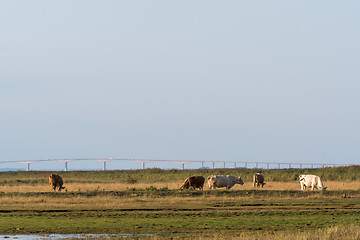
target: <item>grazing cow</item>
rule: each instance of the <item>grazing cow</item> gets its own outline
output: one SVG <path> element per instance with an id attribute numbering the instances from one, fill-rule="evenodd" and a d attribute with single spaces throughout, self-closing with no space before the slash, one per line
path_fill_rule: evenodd
<path id="1" fill-rule="evenodd" d="M 244 183 L 241 177 L 235 177 L 228 175 L 211 175 L 207 178 L 209 189 L 214 189 L 224 187 L 226 187 L 226 189 L 230 189 L 231 188 L 236 184 L 238 184 L 243 185 Z"/>
<path id="2" fill-rule="evenodd" d="M 205 178 L 202 176 L 194 176 L 187 178 L 181 187 L 181 189 L 182 189 L 195 188 L 193 189 L 200 188 L 198 189 L 203 190 L 204 182 L 205 182 Z"/>
<path id="3" fill-rule="evenodd" d="M 259 174 L 261 173 L 256 173 L 253 177 L 253 184 L 254 188 L 255 186 L 259 187 L 261 185 L 262 188 L 266 183 L 264 183 L 264 179 L 263 175 Z"/>
<path id="4" fill-rule="evenodd" d="M 61 177 L 60 176 L 55 174 L 51 174 L 49 178 L 49 183 L 54 191 L 55 191 L 58 186 L 58 191 L 62 191 L 60 190 L 65 189 L 65 187 L 63 187 L 63 181 Z"/>
<path id="5" fill-rule="evenodd" d="M 301 189 L 301 190 L 305 190 L 306 188 L 311 186 L 311 190 L 314 191 L 314 188 L 319 189 L 319 190 L 324 189 L 324 190 L 328 187 L 324 187 L 322 182 L 319 176 L 313 175 L 300 175 L 299 178 Z"/>

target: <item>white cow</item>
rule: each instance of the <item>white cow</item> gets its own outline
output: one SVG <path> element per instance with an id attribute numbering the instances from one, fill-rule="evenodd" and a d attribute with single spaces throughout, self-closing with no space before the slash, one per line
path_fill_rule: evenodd
<path id="1" fill-rule="evenodd" d="M 236 184 L 238 184 L 243 185 L 244 183 L 241 177 L 235 177 L 228 175 L 211 175 L 207 178 L 209 189 L 216 189 L 217 187 L 221 188 L 222 187 L 226 187 L 226 189 L 230 189 L 231 188 Z"/>
<path id="2" fill-rule="evenodd" d="M 306 188 L 311 186 L 311 190 L 314 190 L 314 188 L 321 190 L 322 189 L 326 189 L 326 187 L 324 187 L 322 182 L 319 176 L 313 175 L 300 175 L 299 178 L 301 189 L 301 190 L 305 190 Z"/>

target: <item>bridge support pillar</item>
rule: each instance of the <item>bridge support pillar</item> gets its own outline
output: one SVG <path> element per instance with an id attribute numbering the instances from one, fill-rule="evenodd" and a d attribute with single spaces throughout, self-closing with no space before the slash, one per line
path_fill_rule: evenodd
<path id="1" fill-rule="evenodd" d="M 27 163 L 27 170 L 25 171 L 30 171 L 30 163 Z"/>
<path id="2" fill-rule="evenodd" d="M 145 169 L 145 162 L 142 162 L 142 169 Z"/>
<path id="3" fill-rule="evenodd" d="M 65 161 L 65 166 L 64 171 L 68 171 L 67 163 L 69 162 Z"/>
<path id="4" fill-rule="evenodd" d="M 106 169 L 106 161 L 103 161 L 103 171 L 107 170 Z"/>

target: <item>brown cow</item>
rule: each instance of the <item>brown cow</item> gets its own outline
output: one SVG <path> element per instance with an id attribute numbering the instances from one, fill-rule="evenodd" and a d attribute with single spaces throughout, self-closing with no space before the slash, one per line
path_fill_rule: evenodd
<path id="1" fill-rule="evenodd" d="M 49 183 L 54 191 L 55 191 L 58 186 L 58 191 L 62 191 L 60 190 L 65 189 L 65 187 L 63 187 L 63 181 L 61 177 L 60 176 L 55 174 L 51 174 L 49 178 Z"/>
<path id="2" fill-rule="evenodd" d="M 253 185 L 255 188 L 256 184 L 258 188 L 261 184 L 261 188 L 262 187 L 265 185 L 264 180 L 263 174 L 262 176 L 260 173 L 256 173 L 253 177 Z"/>
<path id="3" fill-rule="evenodd" d="M 187 189 L 191 187 L 195 189 L 198 188 L 201 190 L 203 190 L 204 182 L 205 182 L 205 178 L 202 176 L 193 176 L 188 178 L 187 178 L 183 184 L 180 188 L 181 189 Z"/>

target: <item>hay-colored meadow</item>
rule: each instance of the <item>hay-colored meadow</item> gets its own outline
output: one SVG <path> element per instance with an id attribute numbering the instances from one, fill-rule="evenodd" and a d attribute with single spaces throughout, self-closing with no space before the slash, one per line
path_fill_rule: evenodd
<path id="1" fill-rule="evenodd" d="M 183 182 L 181 180 L 176 182 L 169 182 L 161 183 L 157 182 L 149 183 L 133 183 L 135 184 L 121 183 L 66 183 L 65 181 L 64 186 L 66 187 L 66 191 L 91 191 L 95 190 L 112 191 L 123 191 L 132 188 L 141 189 L 145 189 L 152 186 L 158 188 L 179 189 Z M 231 190 L 251 190 L 255 189 L 262 190 L 300 190 L 300 185 L 297 181 L 291 182 L 275 182 L 267 181 L 263 188 L 259 187 L 254 188 L 252 182 L 247 182 L 243 185 L 235 185 Z M 43 184 L 35 185 L 27 185 L 25 184 L 8 186 L 10 185 L 0 185 L 0 192 L 47 192 L 52 191 L 51 187 L 45 182 Z M 360 190 L 360 181 L 327 181 L 323 183 L 327 188 L 327 190 Z M 205 182 L 204 191 L 209 189 Z"/>
<path id="2" fill-rule="evenodd" d="M 313 239 L 314 235 L 318 239 L 348 239 L 343 236 L 346 229 L 352 240 L 359 236 L 357 231 L 360 225 L 360 181 L 357 174 L 359 167 L 333 169 L 269 170 L 263 172 L 266 184 L 263 188 L 254 188 L 251 180 L 254 170 L 242 169 L 195 170 L 187 171 L 153 169 L 132 171 L 58 172 L 63 178 L 66 189 L 61 192 L 53 192 L 48 183 L 49 172 L 8 172 L 0 173 L 0 232 L 21 234 L 32 233 L 131 233 L 137 238 L 150 233 L 147 238 L 163 239 L 168 237 L 182 239 L 211 239 L 215 238 L 248 239 Z M 197 190 L 179 190 L 186 177 L 193 175 L 205 176 L 213 174 L 227 173 L 244 178 L 245 185 L 236 185 L 230 190 L 223 189 L 209 190 L 206 184 L 203 191 Z M 297 176 L 305 172 L 319 174 L 328 190 L 322 191 L 301 191 Z M 328 233 L 334 238 L 322 238 Z"/>

